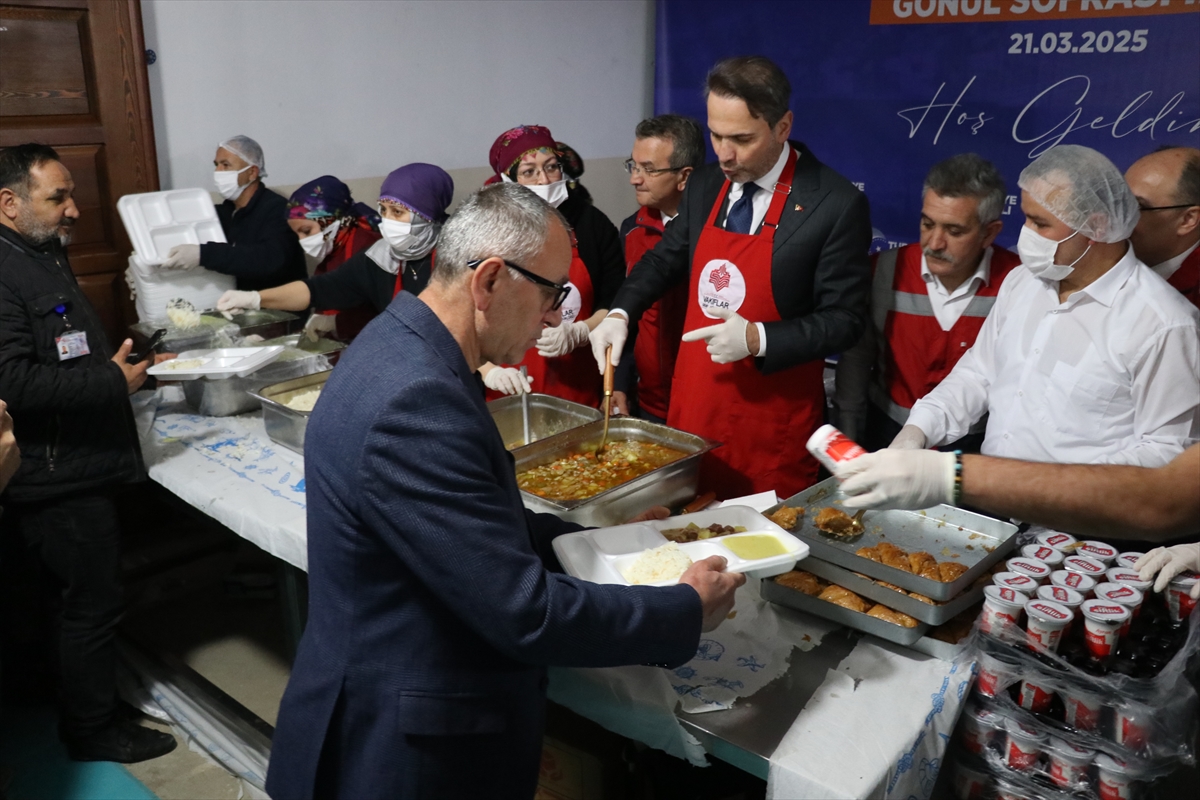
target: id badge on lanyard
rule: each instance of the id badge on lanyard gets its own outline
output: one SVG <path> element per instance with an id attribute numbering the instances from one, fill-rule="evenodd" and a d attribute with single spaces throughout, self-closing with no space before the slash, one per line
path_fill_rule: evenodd
<path id="1" fill-rule="evenodd" d="M 60 305 L 55 307 L 54 311 L 62 316 L 67 328 L 63 334 L 55 339 L 59 360 L 65 361 L 91 354 L 87 339 L 87 335 L 85 331 L 72 330 L 71 324 L 66 315 L 66 305 Z"/>

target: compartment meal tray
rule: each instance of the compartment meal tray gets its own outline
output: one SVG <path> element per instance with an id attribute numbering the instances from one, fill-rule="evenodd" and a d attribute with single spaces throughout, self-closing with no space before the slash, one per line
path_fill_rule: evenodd
<path id="1" fill-rule="evenodd" d="M 250 394 L 261 402 L 265 429 L 271 440 L 298 453 L 303 454 L 307 422 L 310 412 L 290 408 L 285 403 L 295 395 L 316 387 L 323 387 L 333 370 L 327 370 L 310 375 L 270 385 Z"/>
<path id="2" fill-rule="evenodd" d="M 939 601 L 948 601 L 959 595 L 1015 547 L 1017 527 L 1010 523 L 947 505 L 940 505 L 921 511 L 884 510 L 866 512 L 863 519 L 865 533 L 848 541 L 836 539 L 817 530 L 813 524 L 813 517 L 823 506 L 839 506 L 845 498 L 835 478 L 829 478 L 792 496 L 765 512 L 768 516 L 782 506 L 805 508 L 805 514 L 792 533 L 808 543 L 813 557 L 902 587 Z M 859 548 L 873 546 L 886 541 L 909 552 L 926 551 L 939 562 L 952 561 L 968 566 L 968 570 L 952 582 L 941 582 L 921 577 L 854 554 Z"/>
<path id="3" fill-rule="evenodd" d="M 983 585 L 969 589 L 956 597 L 939 605 L 931 605 L 861 577 L 846 569 L 814 557 L 806 560 L 804 569 L 830 582 L 841 586 L 859 595 L 904 613 L 930 625 L 943 624 L 971 606 L 983 600 Z"/>
<path id="4" fill-rule="evenodd" d="M 772 580 L 762 580 L 759 593 L 765 600 L 815 615 L 904 646 L 909 646 L 924 636 L 930 626 L 919 622 L 914 628 L 908 628 L 857 612 L 779 584 Z"/>
<path id="5" fill-rule="evenodd" d="M 280 346 L 262 347 L 240 347 L 185 351 L 178 354 L 177 358 L 148 368 L 148 374 L 167 380 L 193 380 L 206 377 L 215 379 L 234 377 L 245 377 L 278 358 L 286 348 Z M 172 364 L 180 364 L 192 360 L 200 360 L 199 364 L 186 368 L 172 367 Z"/>

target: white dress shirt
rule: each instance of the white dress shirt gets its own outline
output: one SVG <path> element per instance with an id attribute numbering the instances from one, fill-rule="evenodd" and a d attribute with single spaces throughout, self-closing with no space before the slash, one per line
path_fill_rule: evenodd
<path id="1" fill-rule="evenodd" d="M 953 291 L 948 291 L 939 278 L 929 270 L 925 255 L 921 259 L 921 275 L 926 283 L 927 293 L 931 303 L 936 320 L 943 331 L 949 331 L 957 322 L 977 292 L 979 287 L 988 283 L 990 278 L 990 263 L 993 251 L 990 246 L 984 250 L 979 266 L 975 272 Z"/>
<path id="2" fill-rule="evenodd" d="M 1010 272 L 975 342 L 943 382 L 914 405 L 907 422 L 923 430 L 931 447 L 961 438 L 986 411 L 989 415 L 983 454 L 1041 462 L 1130 464 L 1151 467 L 1162 466 L 1200 438 L 1200 312 L 1128 250 L 1123 258 L 1099 279 L 1060 303 L 1057 282 L 1042 281 L 1023 267 Z"/>
<path id="3" fill-rule="evenodd" d="M 1182 266 L 1183 261 L 1195 251 L 1200 244 L 1200 240 L 1189 248 L 1176 256 L 1152 267 L 1153 271 L 1168 281 L 1172 275 Z"/>

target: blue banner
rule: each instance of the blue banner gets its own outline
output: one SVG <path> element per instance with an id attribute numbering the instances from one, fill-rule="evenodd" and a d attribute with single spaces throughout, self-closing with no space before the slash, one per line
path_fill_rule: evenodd
<path id="1" fill-rule="evenodd" d="M 876 234 L 873 250 L 917 240 L 923 178 L 932 164 L 957 153 L 973 151 L 995 163 L 1007 181 L 1009 195 L 999 244 L 1013 248 L 1022 222 L 1016 181 L 1021 170 L 1039 154 L 1060 143 L 1085 145 L 1103 152 L 1123 171 L 1136 159 L 1164 144 L 1200 147 L 1200 2 L 1189 0 L 759 0 L 658 0 L 655 112 L 688 114 L 703 122 L 706 117 L 702 87 L 707 70 L 722 57 L 763 54 L 781 66 L 793 84 L 794 138 L 806 143 L 816 156 L 867 192 Z"/>

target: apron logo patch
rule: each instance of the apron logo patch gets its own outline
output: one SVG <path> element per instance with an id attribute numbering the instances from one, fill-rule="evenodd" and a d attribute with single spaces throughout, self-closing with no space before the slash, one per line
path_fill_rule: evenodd
<path id="1" fill-rule="evenodd" d="M 742 305 L 746 296 L 746 283 L 744 275 L 736 265 L 726 259 L 715 259 L 708 262 L 703 268 L 697 284 L 697 301 L 702 312 L 708 317 L 714 319 L 720 318 L 714 311 L 720 310 L 737 311 Z"/>
<path id="2" fill-rule="evenodd" d="M 569 324 L 575 321 L 582 307 L 582 298 L 578 289 L 571 281 L 566 284 L 572 287 L 570 292 L 560 309 L 562 314 L 562 324 Z"/>
<path id="3" fill-rule="evenodd" d="M 715 288 L 718 292 L 729 287 L 730 279 L 730 274 L 723 263 L 719 268 L 711 272 L 709 276 L 709 281 Z"/>

